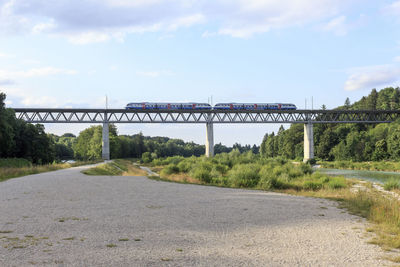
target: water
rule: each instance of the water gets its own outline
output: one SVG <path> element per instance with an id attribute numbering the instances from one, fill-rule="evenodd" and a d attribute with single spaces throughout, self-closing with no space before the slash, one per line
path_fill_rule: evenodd
<path id="1" fill-rule="evenodd" d="M 343 176 L 347 178 L 352 178 L 369 181 L 378 183 L 383 184 L 388 180 L 392 178 L 398 179 L 400 182 L 400 173 L 396 172 L 382 171 L 373 171 L 355 170 L 351 170 L 331 169 L 319 168 L 315 170 L 317 170 L 322 173 L 323 173 L 334 176 Z"/>

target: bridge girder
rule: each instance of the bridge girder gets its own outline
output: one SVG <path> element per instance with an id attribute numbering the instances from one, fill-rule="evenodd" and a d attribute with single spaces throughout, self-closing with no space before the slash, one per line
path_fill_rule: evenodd
<path id="1" fill-rule="evenodd" d="M 351 110 L 267 110 L 263 111 L 249 110 L 147 110 L 103 109 L 29 109 L 15 108 L 16 117 L 30 123 L 138 123 L 304 123 L 385 123 L 392 122 L 400 118 L 400 111 L 382 111 L 360 110 L 355 111 Z"/>

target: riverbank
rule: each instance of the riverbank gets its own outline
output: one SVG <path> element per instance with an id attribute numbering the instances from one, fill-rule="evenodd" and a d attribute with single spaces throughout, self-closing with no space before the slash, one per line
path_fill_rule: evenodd
<path id="1" fill-rule="evenodd" d="M 89 176 L 79 173 L 87 167 L 78 167 L 13 179 L 0 184 L 0 242 L 0 266 L 56 265 L 77 266 L 233 266 L 379 266 L 391 265 L 384 257 L 392 254 L 380 250 L 378 246 L 365 243 L 373 234 L 366 231 L 366 221 L 337 208 L 338 203 L 333 201 L 257 190 L 239 189 L 160 182 L 143 177 L 123 176 Z"/>
<path id="2" fill-rule="evenodd" d="M 394 161 L 380 161 L 362 162 L 342 161 L 318 161 L 318 164 L 323 168 L 333 169 L 354 170 L 378 171 L 396 172 L 400 172 L 400 162 Z"/>
<path id="3" fill-rule="evenodd" d="M 177 182 L 238 188 L 246 188 L 259 189 L 295 195 L 328 199 L 337 201 L 340 207 L 347 209 L 351 213 L 366 218 L 371 224 L 367 232 L 373 232 L 376 236 L 369 241 L 387 251 L 397 251 L 400 247 L 400 201 L 381 192 L 368 183 L 364 183 L 354 180 L 348 180 L 338 177 L 331 177 L 318 172 L 311 174 L 305 165 L 295 165 L 282 161 L 264 162 L 264 174 L 268 175 L 262 183 L 265 187 L 258 186 L 262 178 L 256 182 L 257 176 L 261 171 L 253 161 L 240 158 L 233 159 L 225 158 L 228 167 L 231 161 L 230 171 L 226 170 L 224 175 L 217 179 L 213 179 L 212 175 L 207 176 L 207 169 L 213 170 L 216 165 L 220 169 L 225 168 L 220 165 L 221 159 L 215 159 L 193 158 L 185 159 L 177 157 L 157 160 L 151 169 L 161 175 L 157 177 L 150 177 L 156 180 L 161 180 Z M 400 258 L 392 257 L 393 261 L 398 262 Z M 191 167 L 187 160 L 196 164 Z M 211 168 L 207 167 L 206 163 L 211 164 Z M 234 168 L 235 164 L 241 168 Z"/>

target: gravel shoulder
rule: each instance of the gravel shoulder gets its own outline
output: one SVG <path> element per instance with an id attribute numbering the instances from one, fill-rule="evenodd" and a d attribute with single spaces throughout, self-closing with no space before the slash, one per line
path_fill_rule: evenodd
<path id="1" fill-rule="evenodd" d="M 81 166 L 74 168 L 16 178 L 0 183 L 0 266 L 58 265 L 63 266 L 294 266 L 368 266 L 391 265 L 380 258 L 384 255 L 380 248 L 367 242 L 364 220 L 337 208 L 337 203 L 332 201 L 251 190 L 233 189 L 156 181 L 141 177 L 87 176 L 79 172 L 88 167 Z"/>

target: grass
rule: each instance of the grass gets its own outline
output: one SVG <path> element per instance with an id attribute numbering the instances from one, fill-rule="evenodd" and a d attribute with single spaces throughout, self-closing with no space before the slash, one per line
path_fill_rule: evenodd
<path id="1" fill-rule="evenodd" d="M 121 238 L 117 241 L 124 242 L 125 242 L 130 240 L 127 238 Z"/>
<path id="2" fill-rule="evenodd" d="M 117 247 L 117 245 L 112 243 L 111 244 L 107 244 L 106 247 L 111 248 Z"/>
<path id="3" fill-rule="evenodd" d="M 391 178 L 393 179 L 389 179 L 384 185 L 384 189 L 388 191 L 395 190 L 399 190 L 400 188 L 400 183 L 399 179 Z"/>
<path id="4" fill-rule="evenodd" d="M 0 174 L 0 182 L 13 178 L 34 174 L 35 174 L 63 169 L 96 163 L 95 161 L 85 161 L 73 163 L 56 163 L 44 165 L 33 165 L 28 162 L 28 163 L 23 159 L 1 159 Z"/>
<path id="5" fill-rule="evenodd" d="M 400 168 L 400 162 L 394 161 L 379 161 L 363 162 L 343 161 L 334 161 L 330 162 L 317 162 L 324 168 L 340 169 L 357 170 L 380 171 L 388 171 L 399 172 Z"/>
<path id="6" fill-rule="evenodd" d="M 122 159 L 116 159 L 109 163 L 99 165 L 99 166 L 94 167 L 87 170 L 83 171 L 84 174 L 89 175 L 102 176 L 100 175 L 115 176 L 147 176 L 147 172 L 134 165 L 132 160 Z"/>

